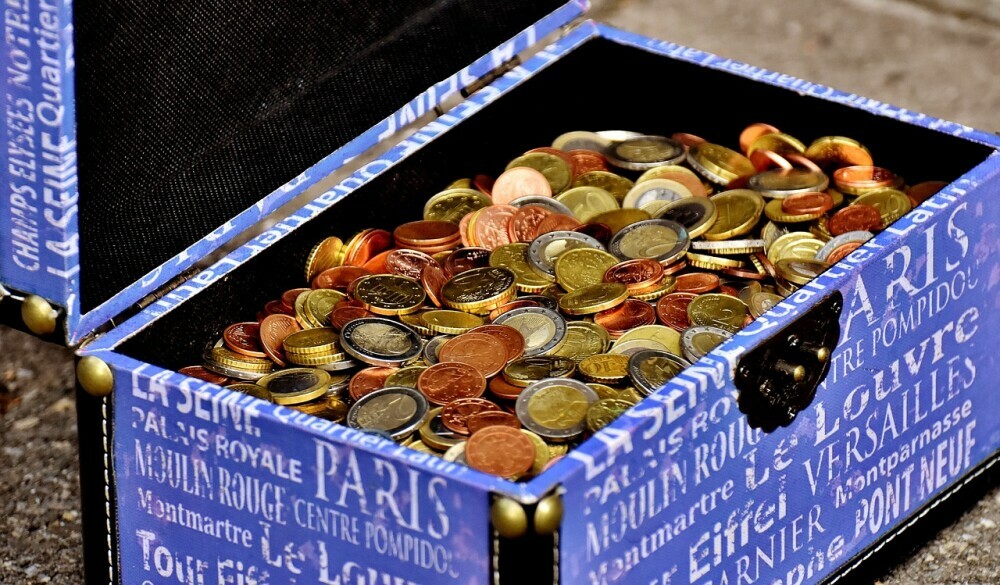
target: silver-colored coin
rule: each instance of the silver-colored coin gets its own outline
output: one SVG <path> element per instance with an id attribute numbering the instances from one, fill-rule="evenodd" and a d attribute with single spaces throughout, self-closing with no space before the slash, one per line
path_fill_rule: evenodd
<path id="1" fill-rule="evenodd" d="M 709 326 L 696 326 L 686 329 L 681 335 L 681 345 L 684 356 L 690 362 L 695 362 L 732 336 L 729 332 L 720 328 Z"/>
<path id="2" fill-rule="evenodd" d="M 751 177 L 748 182 L 748 187 L 753 190 L 759 192 L 762 196 L 777 199 L 781 199 L 797 193 L 825 191 L 829 184 L 829 179 L 824 173 L 806 169 L 795 168 L 793 169 L 775 169 L 762 172 Z"/>
<path id="3" fill-rule="evenodd" d="M 510 205 L 518 208 L 527 205 L 539 205 L 555 213 L 567 215 L 572 217 L 573 213 L 571 209 L 563 203 L 557 200 L 553 197 L 546 197 L 534 195 L 530 195 L 517 198 L 510 202 Z"/>
<path id="4" fill-rule="evenodd" d="M 342 371 L 354 368 L 358 366 L 358 362 L 352 359 L 347 359 L 324 364 L 317 364 L 311 367 L 313 367 L 324 370 L 328 372 L 335 372 Z"/>
<path id="5" fill-rule="evenodd" d="M 523 307 L 503 313 L 494 320 L 493 324 L 510 326 L 520 332 L 524 339 L 524 356 L 530 357 L 550 354 L 562 346 L 566 339 L 567 333 L 567 323 L 560 314 L 553 310 L 541 307 Z"/>
<path id="6" fill-rule="evenodd" d="M 692 244 L 692 250 L 708 251 L 710 252 L 721 251 L 717 253 L 724 254 L 724 250 L 741 249 L 753 249 L 757 251 L 763 251 L 765 247 L 765 241 L 762 239 L 743 239 L 739 240 L 721 240 L 717 241 L 701 240 L 694 241 Z"/>
<path id="7" fill-rule="evenodd" d="M 555 262 L 561 254 L 573 249 L 582 248 L 591 248 L 606 251 L 604 246 L 596 239 L 591 236 L 576 231 L 554 231 L 540 235 L 531 242 L 528 249 L 528 260 L 535 268 L 551 276 L 555 277 Z"/>
<path id="8" fill-rule="evenodd" d="M 609 163 L 619 168 L 637 171 L 643 171 L 658 166 L 677 164 L 684 160 L 686 151 L 683 145 L 674 139 L 662 136 L 644 135 L 629 138 L 612 144 L 606 151 L 606 157 Z"/>
<path id="9" fill-rule="evenodd" d="M 692 193 L 681 183 L 668 179 L 651 179 L 634 185 L 625 196 L 622 202 L 622 208 L 633 208 L 645 210 L 651 213 L 658 212 L 667 207 L 668 204 L 684 199 L 693 198 Z"/>
<path id="10" fill-rule="evenodd" d="M 683 257 L 690 247 L 691 239 L 686 228 L 677 222 L 660 219 L 651 219 L 630 224 L 616 233 L 609 244 L 609 252 L 622 260 L 646 258 L 653 259 L 665 265 L 671 264 Z"/>
<path id="11" fill-rule="evenodd" d="M 255 381 L 260 379 L 269 374 L 269 372 L 254 372 L 228 367 L 213 361 L 205 359 L 203 365 L 205 368 L 215 373 L 238 380 L 248 380 Z"/>
<path id="12" fill-rule="evenodd" d="M 829 240 L 816 254 L 815 259 L 823 262 L 827 262 L 829 257 L 832 252 L 841 246 L 851 243 L 864 243 L 873 237 L 873 233 L 866 231 L 853 231 L 844 233 Z"/>
<path id="13" fill-rule="evenodd" d="M 380 366 L 397 367 L 411 363 L 420 357 L 422 346 L 421 336 L 411 328 L 401 323 L 384 318 L 374 317 L 363 317 L 348 322 L 341 330 L 340 342 L 345 352 L 364 363 Z"/>
<path id="14" fill-rule="evenodd" d="M 427 341 L 422 352 L 423 361 L 428 364 L 428 366 L 439 363 L 438 353 L 442 345 L 454 337 L 451 335 L 438 335 Z"/>
<path id="15" fill-rule="evenodd" d="M 391 387 L 377 390 L 360 398 L 349 410 L 346 419 L 347 425 L 355 429 L 379 431 L 386 433 L 395 441 L 405 438 L 420 428 L 429 410 L 429 403 L 421 393 L 414 389 L 402 387 Z"/>
<path id="16" fill-rule="evenodd" d="M 568 378 L 549 378 L 534 383 L 527 387 L 518 397 L 515 408 L 517 416 L 523 426 L 543 438 L 551 441 L 564 442 L 579 437 L 586 429 L 586 413 L 590 406 L 599 400 L 597 393 L 583 382 Z M 578 397 L 569 402 L 565 400 L 566 394 L 578 393 Z M 546 413 L 550 418 L 540 418 L 538 413 Z M 557 403 L 567 404 L 564 408 L 555 407 Z"/>
<path id="17" fill-rule="evenodd" d="M 280 404 L 298 404 L 310 401 L 325 394 L 329 385 L 331 376 L 325 371 L 314 368 L 290 368 L 271 373 L 258 381 L 258 385 L 266 389 L 271 394 L 274 401 Z"/>
<path id="18" fill-rule="evenodd" d="M 691 364 L 687 360 L 666 351 L 647 349 L 633 353 L 630 357 L 628 368 L 629 376 L 638 391 L 647 396 L 656 391 L 671 379 Z"/>

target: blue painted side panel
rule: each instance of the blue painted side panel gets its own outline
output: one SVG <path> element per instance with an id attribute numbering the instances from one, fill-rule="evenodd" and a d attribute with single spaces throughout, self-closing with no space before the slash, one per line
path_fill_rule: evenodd
<path id="1" fill-rule="evenodd" d="M 73 31 L 70 0 L 52 2 L 7 2 L 4 9 L 3 50 L 0 56 L 0 92 L 3 104 L 2 149 L 0 178 L 0 282 L 12 288 L 41 295 L 63 306 L 72 305 L 78 288 L 79 268 L 77 217 L 77 183 L 74 90 Z"/>
<path id="2" fill-rule="evenodd" d="M 581 511 L 566 517 L 561 540 L 562 583 L 694 584 L 817 583 L 1000 449 L 1000 408 L 995 393 L 1000 361 L 996 348 L 1000 313 L 1000 212 L 993 203 L 1000 194 L 1000 155 L 996 155 L 788 299 L 568 456 L 583 466 L 564 481 L 566 508 Z M 831 371 L 812 405 L 789 426 L 769 434 L 749 428 L 737 405 L 732 374 L 740 355 L 836 289 L 845 296 L 841 343 L 833 355 Z"/>
<path id="3" fill-rule="evenodd" d="M 392 442 L 112 354 L 104 354 L 115 370 L 112 458 L 116 490 L 121 582 L 126 583 L 312 584 L 487 585 L 490 565 L 489 492 L 468 480 L 477 474 L 468 468 L 403 448 Z"/>

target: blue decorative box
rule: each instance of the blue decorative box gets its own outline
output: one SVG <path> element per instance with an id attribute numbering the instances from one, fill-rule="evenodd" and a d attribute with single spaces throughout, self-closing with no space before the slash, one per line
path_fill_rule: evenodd
<path id="1" fill-rule="evenodd" d="M 355 10 L 344 4 L 212 3 L 170 8 L 120 5 L 95 10 L 60 2 L 8 7 L 4 83 L 5 203 L 0 278 L 11 301 L 31 295 L 22 312 L 42 334 L 62 323 L 91 380 L 105 373 L 108 396 L 79 393 L 86 569 L 89 583 L 420 585 L 509 583 L 610 584 L 803 584 L 855 579 L 962 493 L 988 482 L 1000 447 L 1000 412 L 992 390 L 1000 365 L 991 345 L 1000 326 L 999 139 L 989 134 L 687 48 L 581 20 L 581 4 L 512 2 L 501 6 L 454 1 Z M 950 179 L 946 188 L 759 319 L 533 480 L 516 484 L 173 372 L 198 361 L 205 341 L 301 280 L 301 265 L 315 241 L 363 226 L 388 227 L 418 215 L 427 194 L 454 179 L 577 128 L 621 128 L 723 135 L 762 119 L 798 136 L 844 134 L 858 139 L 908 180 Z M 768 375 L 771 352 L 784 351 L 792 334 L 836 345 L 827 374 L 802 412 L 743 412 Z M 505 539 L 492 523 L 511 508 L 529 520 L 527 536 Z M 680 102 L 628 84 L 654 73 L 677 84 Z M 747 417 L 776 417 L 767 432 Z M 221 256 L 221 245 L 255 236 Z M 556 532 L 533 529 L 554 519 Z"/>

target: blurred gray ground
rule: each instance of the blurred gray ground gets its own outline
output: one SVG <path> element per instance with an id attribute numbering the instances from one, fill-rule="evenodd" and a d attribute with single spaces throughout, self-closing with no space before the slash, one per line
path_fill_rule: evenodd
<path id="1" fill-rule="evenodd" d="M 661 0 L 597 1 L 592 11 L 593 17 L 629 30 L 691 46 L 990 131 L 1000 130 L 1000 3 L 996 0 L 842 0 L 838 2 L 705 0 L 689 2 Z M 47 583 L 74 584 L 82 582 L 75 411 L 72 396 L 73 373 L 70 353 L 20 333 L 0 328 L 0 412 L 10 409 L 0 422 L 0 583 L 23 584 Z M 994 543 L 1000 536 L 1000 490 L 995 490 L 897 567 L 887 567 L 886 584 L 1000 584 L 1000 563 Z"/>

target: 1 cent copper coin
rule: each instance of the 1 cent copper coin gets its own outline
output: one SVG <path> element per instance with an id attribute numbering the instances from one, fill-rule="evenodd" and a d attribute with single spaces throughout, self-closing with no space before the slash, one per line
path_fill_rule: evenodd
<path id="1" fill-rule="evenodd" d="M 440 362 L 429 367 L 420 374 L 417 381 L 417 387 L 420 391 L 431 403 L 442 406 L 461 398 L 473 398 L 481 396 L 486 390 L 486 379 L 477 369 L 470 365 L 458 362 Z"/>
<path id="2" fill-rule="evenodd" d="M 853 204 L 840 210 L 830 217 L 828 227 L 831 234 L 837 236 L 852 231 L 866 231 L 873 232 L 883 229 L 881 214 L 878 209 L 873 206 L 862 204 Z"/>
<path id="3" fill-rule="evenodd" d="M 931 197 L 945 187 L 948 183 L 941 181 L 928 181 L 914 185 L 907 190 L 907 194 L 914 208 Z"/>
<path id="4" fill-rule="evenodd" d="M 756 170 L 762 172 L 776 167 L 786 170 L 794 169 L 794 165 L 784 156 L 768 149 L 760 149 L 755 151 L 748 157 Z"/>
<path id="5" fill-rule="evenodd" d="M 486 378 L 494 376 L 500 372 L 506 364 L 507 349 L 501 340 L 487 333 L 475 333 L 469 332 L 457 336 L 443 344 L 439 350 L 438 355 L 440 362 L 457 362 L 471 366 L 481 373 Z"/>
<path id="6" fill-rule="evenodd" d="M 678 331 L 683 331 L 691 326 L 688 316 L 688 306 L 698 295 L 693 293 L 675 292 L 664 296 L 657 303 L 656 310 L 657 316 L 661 323 Z"/>
<path id="7" fill-rule="evenodd" d="M 326 270 L 317 275 L 312 284 L 312 289 L 330 289 L 346 291 L 351 283 L 358 278 L 372 274 L 372 272 L 366 268 L 355 266 L 338 266 Z"/>
<path id="8" fill-rule="evenodd" d="M 493 205 L 479 210 L 473 227 L 474 233 L 474 238 L 478 245 L 489 250 L 511 243 L 512 239 L 508 231 L 508 227 L 518 209 L 509 205 Z"/>
<path id="9" fill-rule="evenodd" d="M 496 411 L 500 411 L 499 406 L 489 400 L 481 398 L 461 398 L 448 403 L 443 407 L 440 415 L 443 425 L 454 432 L 464 435 L 470 434 L 467 422 L 468 418 L 481 412 Z"/>
<path id="10" fill-rule="evenodd" d="M 532 195 L 537 196 L 552 196 L 551 186 L 545 176 L 538 170 L 527 167 L 513 167 L 500 175 L 496 180 L 492 189 L 492 199 L 495 204 L 506 205 L 519 197 Z"/>
<path id="11" fill-rule="evenodd" d="M 230 381 L 228 377 L 212 372 L 201 366 L 187 366 L 178 370 L 178 373 L 207 382 L 218 385 L 223 385 Z"/>
<path id="12" fill-rule="evenodd" d="M 828 193 L 822 192 L 805 192 L 803 193 L 795 193 L 781 200 L 781 208 L 784 213 L 792 215 L 811 215 L 824 213 L 832 209 L 834 204 L 833 199 Z"/>
<path id="13" fill-rule="evenodd" d="M 266 358 L 267 356 L 263 350 L 260 337 L 260 327 L 258 323 L 254 322 L 243 322 L 230 325 L 224 330 L 223 339 L 226 346 L 234 352 L 244 355 L 261 358 Z"/>
<path id="14" fill-rule="evenodd" d="M 504 325 L 486 324 L 473 329 L 468 333 L 484 333 L 492 336 L 500 340 L 506 351 L 506 362 L 508 363 L 523 355 L 525 342 L 524 338 L 520 331 L 508 325 Z"/>
<path id="15" fill-rule="evenodd" d="M 471 437 L 467 443 L 465 453 L 467 463 L 474 469 L 500 477 L 513 479 L 528 472 L 534 464 L 537 450 L 530 438 L 519 430 L 504 426 L 493 426 L 482 430 Z"/>
<path id="16" fill-rule="evenodd" d="M 612 339 L 618 338 L 627 331 L 637 327 L 654 324 L 656 320 L 656 312 L 650 303 L 636 299 L 630 298 L 623 303 L 614 308 L 599 312 L 594 315 L 594 323 L 605 328 Z"/>
<path id="17" fill-rule="evenodd" d="M 386 379 L 391 375 L 398 370 L 398 368 L 386 367 L 369 367 L 358 371 L 351 379 L 348 388 L 351 398 L 356 401 L 362 397 L 384 387 Z"/>
<path id="18" fill-rule="evenodd" d="M 706 293 L 714 290 L 720 286 L 720 278 L 715 274 L 699 272 L 694 272 L 676 276 L 677 292 L 695 293 L 697 294 Z"/>
<path id="19" fill-rule="evenodd" d="M 687 147 L 695 146 L 701 144 L 705 144 L 707 140 L 697 135 L 679 132 L 671 135 L 672 138 Z"/>
<path id="20" fill-rule="evenodd" d="M 496 411 L 486 411 L 475 414 L 469 417 L 466 422 L 470 436 L 490 427 L 501 426 L 517 429 L 521 428 L 520 422 L 516 415 L 505 411 L 498 410 Z"/>
<path id="21" fill-rule="evenodd" d="M 283 342 L 288 335 L 301 331 L 301 327 L 294 317 L 284 314 L 273 314 L 264 318 L 261 322 L 259 328 L 262 349 L 267 356 L 279 366 L 287 366 L 283 346 Z"/>
<path id="22" fill-rule="evenodd" d="M 510 237 L 513 242 L 531 242 L 534 238 L 539 224 L 549 215 L 553 213 L 551 210 L 540 205 L 530 204 L 516 209 L 508 227 L 508 232 Z"/>

